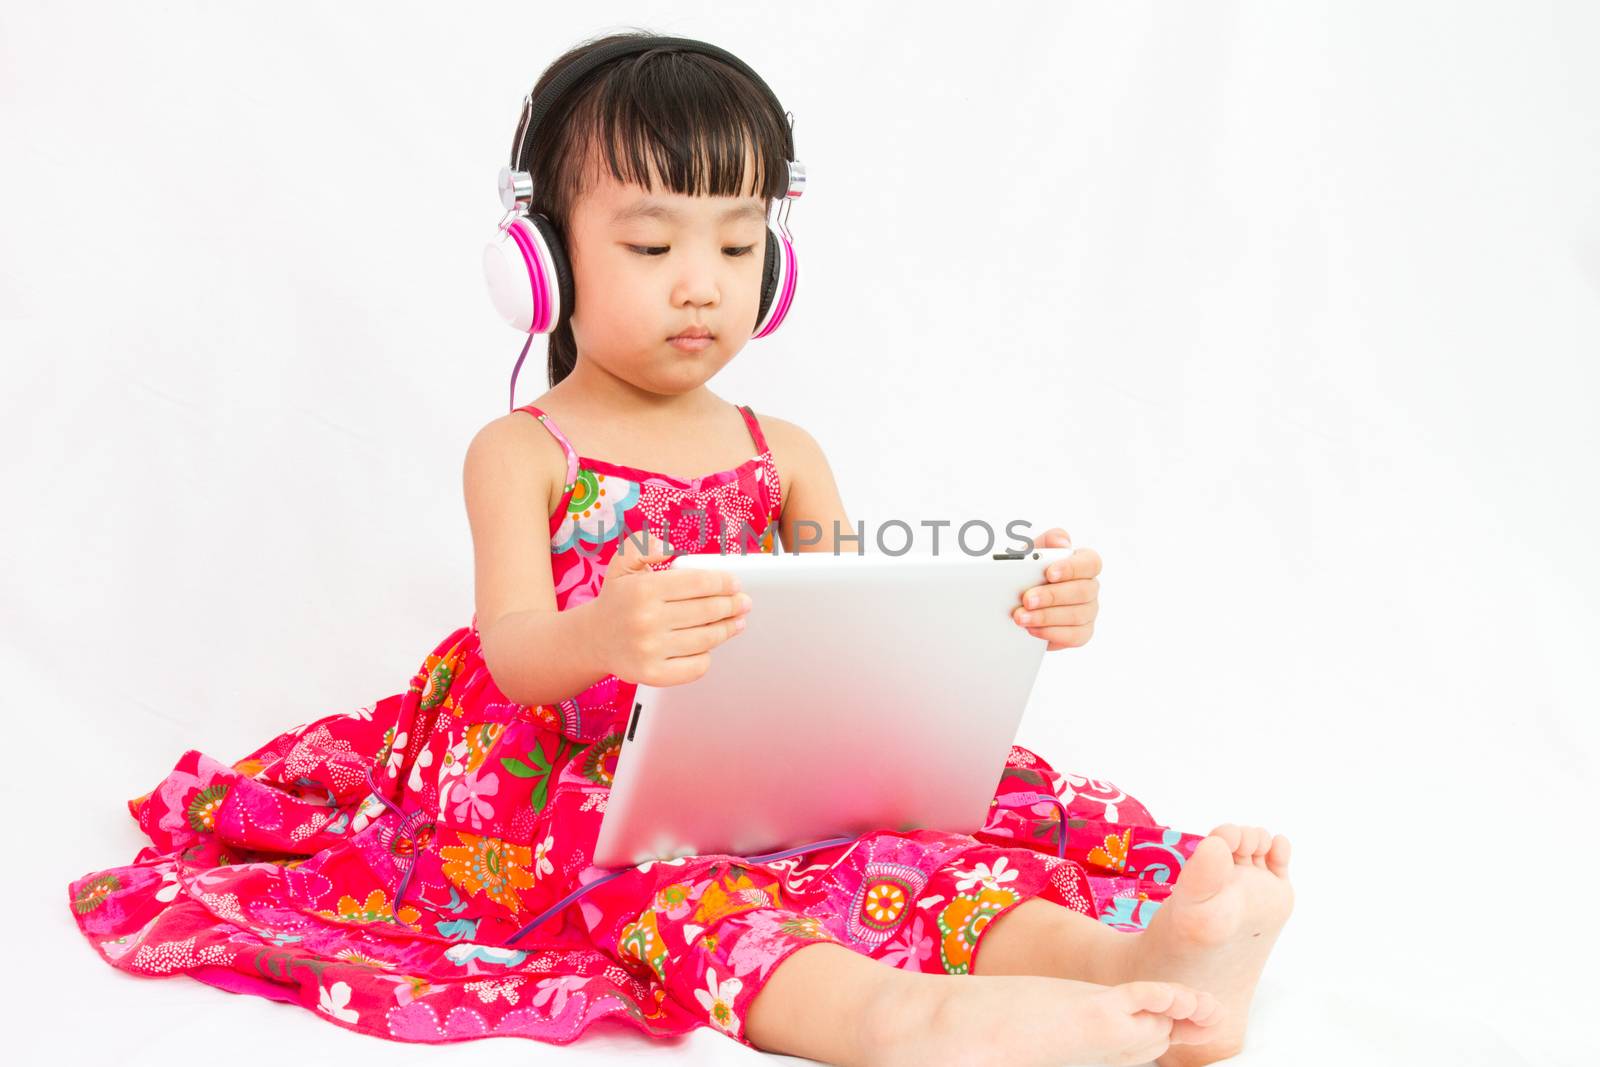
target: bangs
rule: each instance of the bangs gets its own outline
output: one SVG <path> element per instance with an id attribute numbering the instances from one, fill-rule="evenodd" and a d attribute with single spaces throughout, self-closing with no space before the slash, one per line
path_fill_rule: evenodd
<path id="1" fill-rule="evenodd" d="M 769 202 L 785 197 L 788 189 L 789 127 L 762 90 L 741 73 L 705 55 L 669 51 L 633 57 L 607 69 L 573 106 L 558 155 L 579 165 L 563 167 L 568 205 L 586 192 L 602 164 L 617 181 L 690 196 L 755 196 Z"/>

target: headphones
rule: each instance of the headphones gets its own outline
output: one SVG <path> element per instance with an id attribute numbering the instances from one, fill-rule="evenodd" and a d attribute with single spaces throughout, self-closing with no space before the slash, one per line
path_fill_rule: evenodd
<path id="1" fill-rule="evenodd" d="M 570 316 L 575 295 L 568 256 L 549 217 L 529 211 L 533 194 L 531 174 L 520 167 L 535 130 L 559 99 L 592 70 L 619 57 L 657 51 L 702 53 L 723 61 L 748 76 L 787 120 L 788 188 L 779 210 L 768 217 L 760 300 L 752 338 L 766 337 L 780 326 L 793 302 L 798 264 L 786 222 L 790 202 L 802 194 L 806 180 L 804 164 L 793 158 L 793 116 L 754 70 L 730 53 L 706 42 L 681 37 L 651 36 L 622 40 L 595 49 L 559 73 L 537 99 L 529 92 L 514 142 L 510 164 L 499 171 L 499 193 L 507 212 L 495 237 L 484 247 L 482 262 L 491 301 L 509 325 L 532 336 L 555 330 Z"/>

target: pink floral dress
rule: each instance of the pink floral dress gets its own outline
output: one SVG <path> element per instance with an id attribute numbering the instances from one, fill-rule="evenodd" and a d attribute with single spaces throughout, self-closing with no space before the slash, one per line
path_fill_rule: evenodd
<path id="1" fill-rule="evenodd" d="M 703 855 L 608 872 L 590 863 L 635 685 L 610 675 L 556 705 L 519 705 L 505 698 L 484 666 L 475 619 L 437 642 L 402 692 L 289 729 L 231 765 L 189 750 L 153 791 L 127 803 L 150 842 L 130 863 L 87 874 L 69 885 L 69 904 L 89 945 L 113 966 L 141 976 L 186 975 L 221 988 L 292 1002 L 348 1029 L 402 1041 L 447 1042 L 504 1034 L 566 1044 L 607 1016 L 660 1037 L 712 1026 L 742 1042 L 750 1004 L 783 958 L 809 944 L 832 941 L 891 966 L 935 973 L 969 973 L 991 921 L 1021 901 L 1040 896 L 1123 930 L 1142 930 L 1201 837 L 1158 826 L 1143 805 L 1108 782 L 1060 772 L 1020 745 L 997 771 L 995 806 L 978 834 L 883 830 L 786 858 Z M 687 480 L 580 456 L 546 414 L 531 406 L 517 409 L 539 419 L 567 453 L 567 486 L 550 524 L 557 605 L 563 610 L 595 597 L 620 538 L 647 525 L 680 551 L 719 552 L 715 532 L 726 532 L 729 551 L 770 551 L 781 496 L 776 467 L 753 412 L 741 407 L 758 452 L 736 468 Z"/>

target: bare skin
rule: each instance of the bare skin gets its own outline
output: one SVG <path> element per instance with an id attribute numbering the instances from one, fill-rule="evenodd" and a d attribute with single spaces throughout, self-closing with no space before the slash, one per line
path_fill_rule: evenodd
<path id="1" fill-rule="evenodd" d="M 1152 979 L 1180 981 L 1217 996 L 1220 1008 L 1205 1042 L 1176 1047 L 1158 1059 L 1159 1067 L 1196 1067 L 1233 1056 L 1242 1051 L 1251 1000 L 1268 955 L 1292 909 L 1293 893 L 1288 879 L 1289 839 L 1258 827 L 1223 824 L 1204 839 L 1187 862 L 1169 898 L 1161 906 L 1143 933 L 1122 933 L 1081 914 L 1040 899 L 1029 900 L 997 918 L 986 932 L 973 966 L 976 974 L 1047 974 L 1111 984 Z"/>
<path id="2" fill-rule="evenodd" d="M 1145 932 L 1135 938 L 1131 971 L 1148 977 L 1191 982 L 1217 996 L 1225 1011 L 1208 1043 L 1173 1050 L 1158 1059 L 1159 1067 L 1196 1067 L 1236 1055 L 1243 1047 L 1250 1003 L 1267 958 L 1293 907 L 1293 893 L 1288 880 L 1290 845 L 1287 837 L 1269 835 L 1265 829 L 1227 824 L 1201 842 L 1179 878 L 1172 896 L 1165 901 Z"/>
<path id="3" fill-rule="evenodd" d="M 946 975 L 907 971 L 885 965 L 837 944 L 821 943 L 799 949 L 778 965 L 746 1015 L 745 1036 L 760 1049 L 851 1067 L 925 1067 L 938 1064 L 960 1064 L 964 1067 L 1025 1067 L 1068 1064 L 1140 1064 L 1168 1049 L 1176 1040 L 1202 1040 L 1218 1006 L 1211 996 L 1171 982 L 1136 982 L 1110 987 L 1050 977 Z"/>
<path id="4" fill-rule="evenodd" d="M 896 970 L 838 945 L 810 946 L 781 963 L 747 1014 L 745 1035 L 758 1047 L 841 1064 L 1124 1064 L 1158 1061 L 1159 1067 L 1198 1067 L 1241 1052 L 1250 1003 L 1267 956 L 1293 906 L 1288 874 L 1289 841 L 1259 828 L 1224 824 L 1201 842 L 1145 932 L 1130 935 L 1041 898 L 1023 902 L 998 917 L 982 935 L 970 975 L 933 975 Z"/>

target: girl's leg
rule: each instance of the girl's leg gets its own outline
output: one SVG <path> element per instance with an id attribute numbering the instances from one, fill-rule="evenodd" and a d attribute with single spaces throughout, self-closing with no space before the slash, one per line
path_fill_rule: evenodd
<path id="1" fill-rule="evenodd" d="M 874 1051 L 897 1044 L 916 1019 L 931 1019 L 944 992 L 943 976 L 908 972 L 893 968 L 832 942 L 822 942 L 797 949 L 778 964 L 746 1012 L 744 1036 L 761 1050 L 806 1057 L 832 1064 L 852 1065 L 874 1062 Z"/>
<path id="2" fill-rule="evenodd" d="M 1046 899 L 1035 897 L 1015 905 L 995 918 L 983 932 L 972 963 L 973 975 L 1030 975 L 1051 976 L 1112 985 L 1133 979 L 1133 953 L 1142 934 L 1115 930 L 1096 919 Z"/>
<path id="3" fill-rule="evenodd" d="M 1113 987 L 1039 976 L 987 977 L 916 972 L 895 968 L 835 943 L 819 943 L 796 950 L 778 964 L 746 1012 L 744 1036 L 758 1048 L 850 1067 L 923 1067 L 931 1062 L 1022 1067 L 1032 1064 L 1143 1063 L 1167 1051 L 1170 1043 L 1203 1040 L 1217 1006 L 1214 998 L 1173 982 L 1135 982 Z"/>

